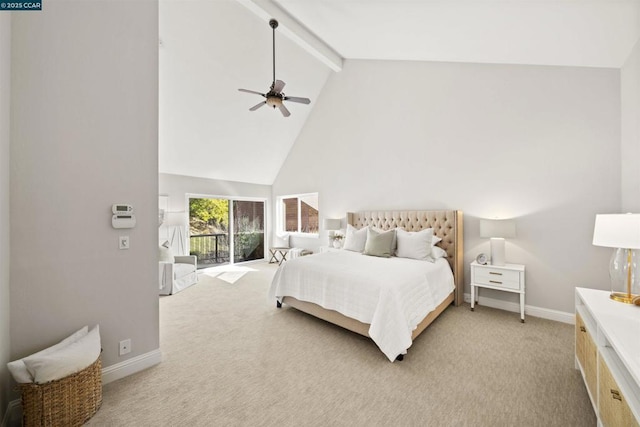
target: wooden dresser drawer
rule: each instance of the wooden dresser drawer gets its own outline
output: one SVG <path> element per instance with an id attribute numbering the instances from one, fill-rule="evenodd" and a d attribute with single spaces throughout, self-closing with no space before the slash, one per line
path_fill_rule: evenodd
<path id="1" fill-rule="evenodd" d="M 518 271 L 487 267 L 475 268 L 474 282 L 481 285 L 500 287 L 516 290 L 520 289 L 520 275 Z"/>
<path id="2" fill-rule="evenodd" d="M 625 397 L 621 392 L 619 387 L 602 357 L 599 357 L 599 367 L 600 380 L 599 393 L 599 416 L 602 422 L 605 427 L 613 426 L 635 427 L 639 426 L 638 422 L 633 415 Z"/>

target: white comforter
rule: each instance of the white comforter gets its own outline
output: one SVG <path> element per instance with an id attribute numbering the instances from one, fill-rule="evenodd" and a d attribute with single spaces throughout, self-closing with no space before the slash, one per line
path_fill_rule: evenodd
<path id="1" fill-rule="evenodd" d="M 359 253 L 342 250 L 297 258 L 286 262 L 276 272 L 269 290 L 269 298 L 281 300 L 284 296 L 291 296 L 297 299 L 314 303 L 370 325 L 369 335 L 391 362 L 400 354 L 405 354 L 412 343 L 411 336 L 417 325 L 447 297 L 455 287 L 452 272 L 446 259 L 440 259 L 433 263 L 403 258 L 381 258 L 363 255 Z"/>

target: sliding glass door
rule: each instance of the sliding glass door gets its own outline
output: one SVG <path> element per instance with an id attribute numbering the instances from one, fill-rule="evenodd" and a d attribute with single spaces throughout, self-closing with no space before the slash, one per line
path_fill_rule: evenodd
<path id="1" fill-rule="evenodd" d="M 265 202 L 249 200 L 190 196 L 189 201 L 189 232 L 190 254 L 198 256 L 198 268 L 205 268 L 218 265 L 264 259 L 264 244 Z"/>
<path id="2" fill-rule="evenodd" d="M 264 202 L 260 201 L 232 201 L 233 209 L 232 208 L 233 216 L 234 232 L 233 236 L 234 248 L 234 261 L 239 262 L 264 259 Z"/>

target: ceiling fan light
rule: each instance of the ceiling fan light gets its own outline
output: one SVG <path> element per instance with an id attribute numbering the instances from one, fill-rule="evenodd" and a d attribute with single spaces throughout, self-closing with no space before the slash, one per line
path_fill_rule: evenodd
<path id="1" fill-rule="evenodd" d="M 273 97 L 268 97 L 266 101 L 267 105 L 268 105 L 274 108 L 279 107 L 281 104 L 282 106 L 282 99 L 278 97 L 275 97 L 271 96 Z"/>

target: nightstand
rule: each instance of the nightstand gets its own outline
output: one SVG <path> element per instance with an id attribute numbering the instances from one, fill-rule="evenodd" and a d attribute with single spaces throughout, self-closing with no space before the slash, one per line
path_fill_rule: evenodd
<path id="1" fill-rule="evenodd" d="M 485 265 L 481 265 L 474 261 L 470 264 L 471 272 L 471 310 L 473 311 L 478 298 L 478 287 L 486 288 L 516 293 L 520 293 L 520 306 L 521 322 L 524 323 L 525 315 L 524 311 L 525 299 L 525 266 L 518 264 L 507 264 L 503 266 Z"/>

